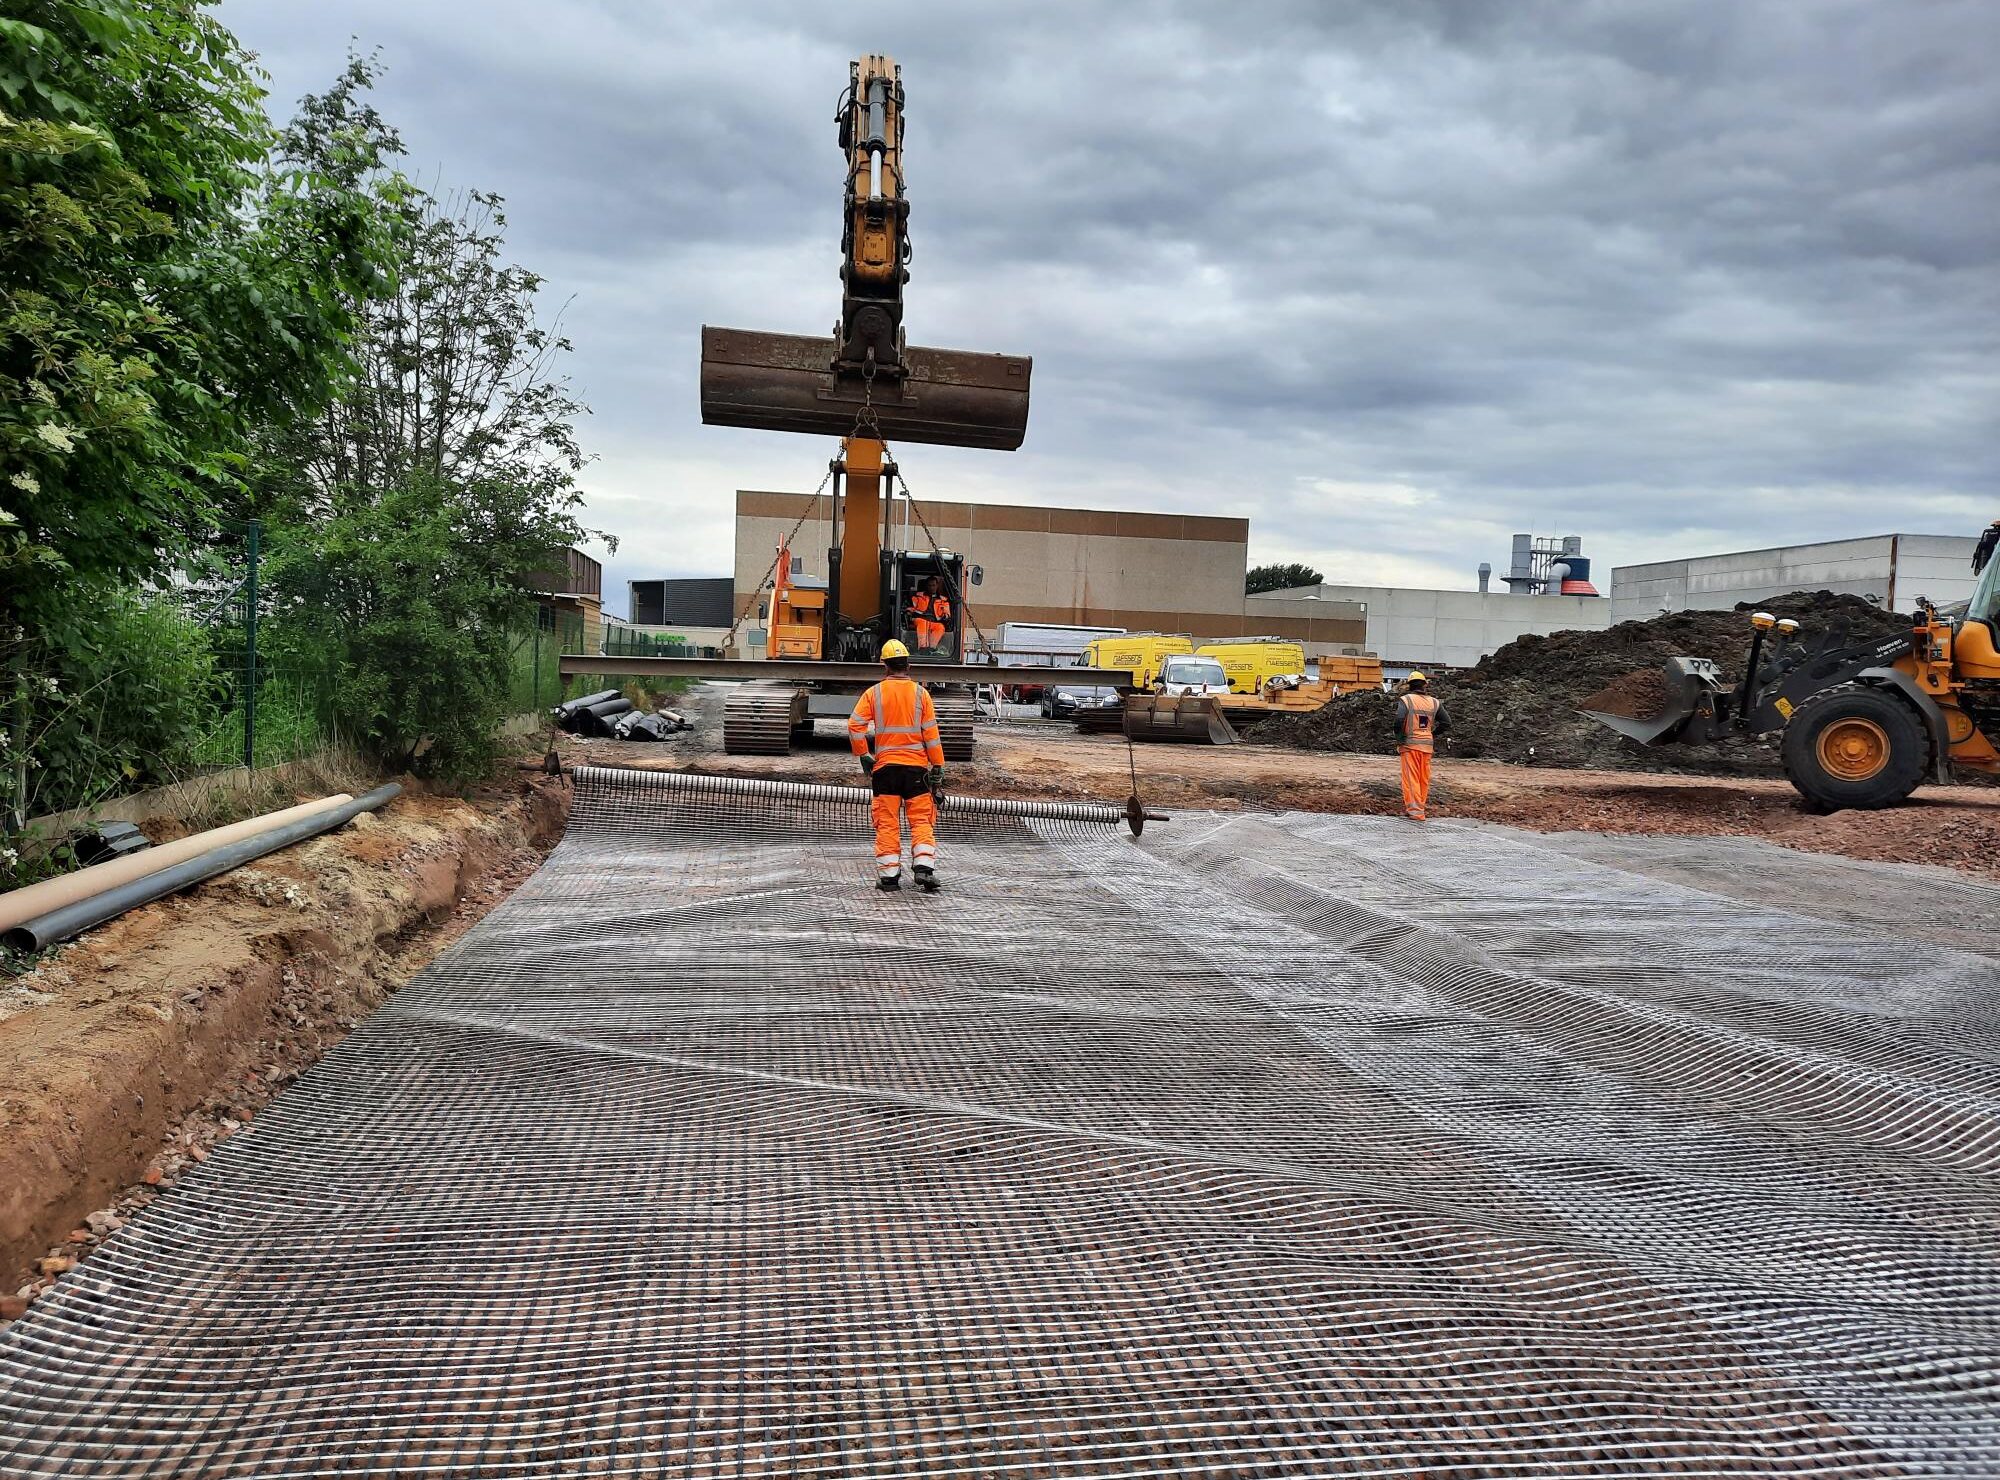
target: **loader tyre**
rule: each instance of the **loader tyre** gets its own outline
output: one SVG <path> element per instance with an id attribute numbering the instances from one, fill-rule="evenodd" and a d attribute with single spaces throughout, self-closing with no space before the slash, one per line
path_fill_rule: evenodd
<path id="1" fill-rule="evenodd" d="M 1809 803 L 1824 810 L 1885 808 L 1901 802 L 1919 785 L 1931 767 L 1931 742 L 1921 717 L 1907 703 L 1887 690 L 1850 682 L 1822 691 L 1798 706 L 1784 730 L 1781 753 L 1788 778 Z"/>

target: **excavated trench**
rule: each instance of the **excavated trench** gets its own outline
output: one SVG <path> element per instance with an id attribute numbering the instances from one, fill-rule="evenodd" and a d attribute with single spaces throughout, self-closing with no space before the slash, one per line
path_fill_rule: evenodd
<path id="1" fill-rule="evenodd" d="M 539 777 L 470 801 L 415 792 L 339 831 L 258 861 L 188 893 L 133 911 L 52 954 L 0 997 L 0 1320 L 18 1315 L 22 1296 L 47 1283 L 40 1262 L 81 1257 L 97 1240 L 66 1238 L 121 1222 L 243 1124 L 531 870 L 563 831 L 568 789 Z"/>
<path id="2" fill-rule="evenodd" d="M 1498 829 L 1292 813 L 1187 814 L 1136 839 L 1086 818 L 947 817 L 947 894 L 877 896 L 857 810 L 809 790 L 714 796 L 673 777 L 585 773 L 567 837 L 544 867 L 243 1129 L 0 1336 L 0 1475 L 907 1475 L 1990 1475 L 1999 1470 L 2000 986 L 1993 959 L 1695 888 Z M 1819 888 L 1872 866 L 1812 859 Z M 1759 850 L 1776 879 L 1793 855 Z"/>

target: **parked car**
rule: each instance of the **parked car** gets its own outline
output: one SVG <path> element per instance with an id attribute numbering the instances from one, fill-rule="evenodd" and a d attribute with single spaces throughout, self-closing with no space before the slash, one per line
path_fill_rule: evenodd
<path id="1" fill-rule="evenodd" d="M 1224 695 L 1230 692 L 1230 683 L 1222 663 L 1214 657 L 1195 654 L 1166 656 L 1161 664 L 1156 691 L 1168 695 Z"/>
<path id="2" fill-rule="evenodd" d="M 1084 709 L 1115 708 L 1122 702 L 1119 690 L 1110 687 L 1059 683 L 1045 688 L 1041 697 L 1041 712 L 1046 719 L 1071 719 Z"/>

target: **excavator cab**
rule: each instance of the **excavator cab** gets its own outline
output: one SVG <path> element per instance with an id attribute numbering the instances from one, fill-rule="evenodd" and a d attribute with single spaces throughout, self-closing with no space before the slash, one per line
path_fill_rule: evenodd
<path id="1" fill-rule="evenodd" d="M 883 586 L 882 611 L 895 614 L 894 633 L 910 647 L 913 665 L 932 663 L 959 663 L 964 661 L 964 556 L 945 551 L 930 553 L 884 551 L 881 557 Z"/>

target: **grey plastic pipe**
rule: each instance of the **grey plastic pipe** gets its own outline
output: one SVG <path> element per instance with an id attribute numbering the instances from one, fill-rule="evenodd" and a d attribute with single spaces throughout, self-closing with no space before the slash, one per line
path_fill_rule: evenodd
<path id="1" fill-rule="evenodd" d="M 400 784 L 390 783 L 341 805 L 217 847 L 172 866 L 110 888 L 7 929 L 0 941 L 14 949 L 39 950 L 114 918 L 138 906 L 229 871 L 268 854 L 341 826 L 359 813 L 377 809 L 401 793 Z"/>
<path id="2" fill-rule="evenodd" d="M 0 894 L 0 931 L 209 851 L 310 815 L 329 811 L 354 800 L 350 794 L 343 793 L 255 817 L 156 846 L 126 856 Z"/>

